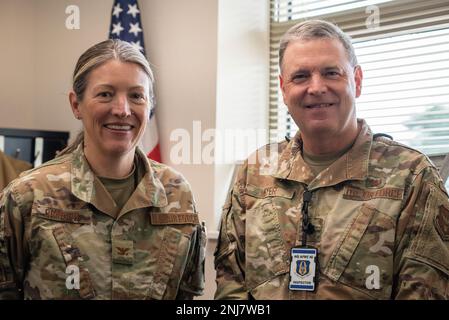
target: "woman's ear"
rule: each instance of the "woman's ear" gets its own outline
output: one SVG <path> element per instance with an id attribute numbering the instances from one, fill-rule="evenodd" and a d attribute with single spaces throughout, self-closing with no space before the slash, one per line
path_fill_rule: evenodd
<path id="1" fill-rule="evenodd" d="M 71 91 L 69 94 L 69 100 L 72 111 L 76 119 L 82 119 L 81 113 L 79 108 L 80 104 L 76 95 L 74 91 Z"/>

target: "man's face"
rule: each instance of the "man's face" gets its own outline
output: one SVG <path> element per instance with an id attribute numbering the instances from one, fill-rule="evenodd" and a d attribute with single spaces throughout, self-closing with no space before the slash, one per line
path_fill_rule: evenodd
<path id="1" fill-rule="evenodd" d="M 293 119 L 300 129 L 303 136 L 308 139 L 318 136 L 346 137 L 351 132 L 357 129 L 355 106 L 355 99 L 361 95 L 362 73 L 360 67 L 352 67 L 343 45 L 336 39 L 315 39 L 313 40 L 298 40 L 290 42 L 285 51 L 280 79 L 283 99 Z"/>

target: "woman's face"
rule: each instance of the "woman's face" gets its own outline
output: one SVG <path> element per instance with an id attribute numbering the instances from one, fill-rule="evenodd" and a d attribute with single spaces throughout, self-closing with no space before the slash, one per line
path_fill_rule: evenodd
<path id="1" fill-rule="evenodd" d="M 74 114 L 77 118 L 82 120 L 84 127 L 84 141 L 86 148 L 94 148 L 96 153 L 100 153 L 109 156 L 121 156 L 133 151 L 144 131 L 149 117 L 149 90 L 150 84 L 148 76 L 138 64 L 114 60 L 110 60 L 91 71 L 87 78 L 87 85 L 82 100 L 78 102 L 74 93 L 70 93 L 70 100 Z"/>

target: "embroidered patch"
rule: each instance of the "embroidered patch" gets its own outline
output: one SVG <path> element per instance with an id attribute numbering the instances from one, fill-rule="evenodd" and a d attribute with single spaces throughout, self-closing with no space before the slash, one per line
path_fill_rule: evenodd
<path id="1" fill-rule="evenodd" d="M 267 196 L 272 196 L 276 195 L 276 192 L 278 188 L 276 187 L 268 187 L 270 188 L 265 188 L 264 191 L 264 195 Z"/>
<path id="2" fill-rule="evenodd" d="M 184 224 L 199 224 L 198 214 L 194 213 L 151 213 L 150 216 L 150 220 L 152 225 L 163 225 Z"/>
<path id="3" fill-rule="evenodd" d="M 381 178 L 374 177 L 372 176 L 368 176 L 365 182 L 365 186 L 368 188 L 378 188 L 383 187 L 383 186 L 385 183 L 383 179 Z"/>
<path id="4" fill-rule="evenodd" d="M 92 214 L 89 210 L 84 209 L 76 210 L 66 210 L 55 208 L 51 208 L 38 205 L 34 205 L 33 209 L 37 214 L 39 216 L 47 219 L 52 220 L 63 222 L 68 222 L 78 224 L 91 224 Z"/>
<path id="5" fill-rule="evenodd" d="M 364 190 L 357 188 L 348 186 L 345 188 L 345 192 L 343 196 L 344 199 L 360 201 L 364 201 L 373 199 L 378 198 L 384 198 L 398 200 L 403 200 L 403 189 L 397 188 L 384 188 L 377 190 L 373 191 L 369 190 Z"/>
<path id="6" fill-rule="evenodd" d="M 250 185 L 248 184 L 245 190 L 245 194 L 258 198 L 275 197 L 273 196 L 287 198 L 291 199 L 294 195 L 295 190 L 291 190 L 276 186 L 272 186 L 264 188 L 259 187 Z"/>
<path id="7" fill-rule="evenodd" d="M 436 228 L 441 237 L 444 241 L 449 241 L 449 211 L 445 206 L 441 205 L 440 204 L 439 209 L 434 221 L 435 223 Z"/>
<path id="8" fill-rule="evenodd" d="M 112 259 L 114 263 L 125 264 L 132 265 L 134 262 L 134 242 L 130 240 L 114 240 L 113 238 L 112 245 Z"/>

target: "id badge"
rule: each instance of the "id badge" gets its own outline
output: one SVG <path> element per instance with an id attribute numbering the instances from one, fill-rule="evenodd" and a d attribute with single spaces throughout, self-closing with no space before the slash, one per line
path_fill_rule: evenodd
<path id="1" fill-rule="evenodd" d="M 314 291 L 316 286 L 317 264 L 317 249 L 309 247 L 296 247 L 291 249 L 291 255 L 290 276 L 289 289 L 299 291 Z"/>

